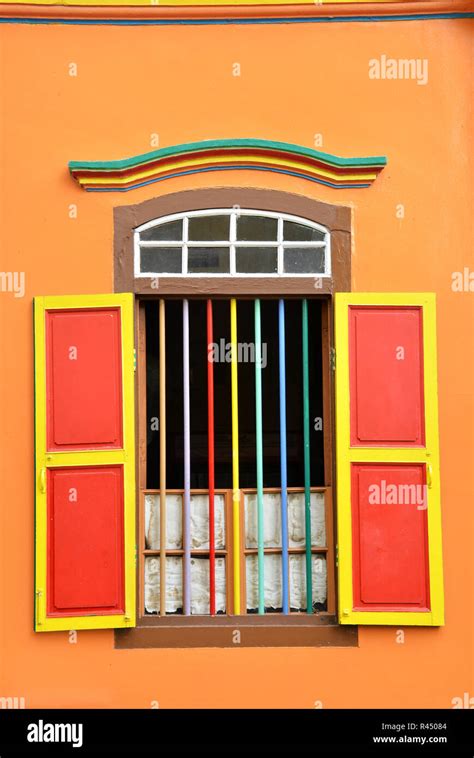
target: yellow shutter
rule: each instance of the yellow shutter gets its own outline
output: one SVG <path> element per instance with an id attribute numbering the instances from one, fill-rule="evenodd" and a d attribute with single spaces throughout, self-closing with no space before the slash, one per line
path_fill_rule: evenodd
<path id="1" fill-rule="evenodd" d="M 34 300 L 35 358 L 35 631 L 119 628 L 135 626 L 135 524 L 134 365 L 133 294 L 39 297 Z"/>
<path id="2" fill-rule="evenodd" d="M 335 297 L 337 501 L 339 622 L 346 624 L 442 625 L 444 621 L 439 465 L 435 295 L 431 294 L 377 294 L 337 293 Z"/>

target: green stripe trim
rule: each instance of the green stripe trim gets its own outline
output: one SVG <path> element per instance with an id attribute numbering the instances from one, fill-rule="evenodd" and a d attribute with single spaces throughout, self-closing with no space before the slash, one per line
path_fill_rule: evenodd
<path id="1" fill-rule="evenodd" d="M 352 167 L 360 167 L 381 168 L 387 164 L 387 158 L 383 156 L 344 158 L 290 143 L 269 140 L 255 139 L 220 139 L 180 144 L 160 149 L 125 159 L 109 161 L 70 161 L 68 165 L 71 172 L 86 171 L 121 171 L 168 157 L 208 150 L 228 150 L 236 148 L 265 149 L 307 157 L 337 167 L 345 168 Z"/>

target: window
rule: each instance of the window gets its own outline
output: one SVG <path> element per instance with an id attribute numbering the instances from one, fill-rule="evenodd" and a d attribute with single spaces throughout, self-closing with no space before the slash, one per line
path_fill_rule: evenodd
<path id="1" fill-rule="evenodd" d="M 328 599 L 328 550 L 331 554 L 329 572 L 333 572 L 332 515 L 331 487 L 325 486 L 324 403 L 322 316 L 323 301 L 313 300 L 152 300 L 142 304 L 143 353 L 141 357 L 146 376 L 146 457 L 143 463 L 141 542 L 142 616 L 167 615 L 213 615 L 326 613 L 334 608 L 334 595 Z M 232 352 L 232 328 L 236 328 L 235 361 Z M 162 592 L 161 572 L 166 576 Z"/>
<path id="2" fill-rule="evenodd" d="M 357 624 L 443 625 L 443 601 L 436 377 L 435 298 L 429 294 L 350 293 L 350 210 L 279 192 L 223 188 L 181 193 L 115 209 L 115 295 L 35 297 L 35 630 L 116 629 L 116 647 L 234 646 L 265 645 L 357 645 Z M 230 216 L 233 211 L 193 213 L 195 208 L 234 206 L 270 209 L 240 214 L 257 217 L 239 225 L 242 242 L 266 242 L 276 217 L 289 242 L 302 232 L 284 223 L 302 218 L 325 222 L 335 252 L 331 276 L 298 278 L 206 277 L 134 278 L 133 231 L 160 226 L 149 218 L 183 222 L 183 216 Z M 220 241 L 222 220 L 195 224 L 192 236 L 207 253 L 209 235 Z M 334 546 L 332 468 L 337 459 L 337 554 Z M 180 224 L 167 232 L 166 246 L 183 248 Z M 332 459 L 332 377 L 337 421 Z M 338 560 L 338 599 L 336 623 L 335 556 Z M 333 317 L 336 353 L 330 352 Z M 414 490 L 417 508 L 405 499 Z"/>
<path id="3" fill-rule="evenodd" d="M 218 209 L 210 211 L 197 211 L 165 217 L 142 225 L 135 230 L 135 277 L 147 277 L 151 275 L 170 276 L 304 276 L 313 275 L 330 277 L 330 235 L 326 228 L 309 221 L 295 216 L 251 210 Z"/>

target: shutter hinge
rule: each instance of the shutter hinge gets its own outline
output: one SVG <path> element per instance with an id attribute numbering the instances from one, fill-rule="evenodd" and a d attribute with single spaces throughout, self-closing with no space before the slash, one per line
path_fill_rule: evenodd
<path id="1" fill-rule="evenodd" d="M 330 351 L 330 362 L 331 370 L 335 372 L 336 366 L 336 353 L 335 348 L 331 348 Z"/>
<path id="2" fill-rule="evenodd" d="M 339 564 L 338 557 L 339 559 L 338 545 L 336 545 L 335 550 L 335 564 L 337 568 Z"/>
<path id="3" fill-rule="evenodd" d="M 137 357 L 136 350 L 134 347 L 133 354 L 133 362 L 134 372 L 136 372 L 137 366 Z"/>
<path id="4" fill-rule="evenodd" d="M 38 589 L 36 592 L 36 622 L 38 626 L 42 625 L 41 605 L 43 593 L 43 589 Z"/>

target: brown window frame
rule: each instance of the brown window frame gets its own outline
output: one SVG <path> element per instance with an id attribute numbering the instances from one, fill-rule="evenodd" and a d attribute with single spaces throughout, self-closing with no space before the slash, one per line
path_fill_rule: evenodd
<path id="1" fill-rule="evenodd" d="M 114 288 L 116 292 L 133 292 L 136 296 L 136 338 L 137 360 L 136 386 L 137 428 L 137 552 L 137 627 L 127 630 L 115 630 L 115 644 L 117 648 L 168 647 L 301 646 L 353 646 L 358 644 L 357 627 L 342 626 L 337 623 L 334 484 L 334 460 L 332 452 L 334 401 L 331 353 L 333 342 L 332 294 L 336 291 L 350 291 L 351 278 L 351 209 L 346 206 L 328 204 L 290 193 L 256 189 L 220 187 L 212 189 L 185 191 L 114 209 Z M 326 503 L 328 602 L 327 611 L 311 614 L 252 614 L 186 617 L 179 615 L 160 617 L 144 613 L 144 550 L 143 507 L 146 482 L 146 357 L 144 300 L 159 298 L 202 297 L 226 297 L 233 296 L 241 298 L 310 297 L 322 300 L 323 392 L 324 486 L 311 489 L 325 491 Z M 175 276 L 160 279 L 156 289 L 156 277 L 134 279 L 133 231 L 136 227 L 153 219 L 172 214 L 196 210 L 237 206 L 244 208 L 293 214 L 325 226 L 331 234 L 332 273 L 330 278 L 291 276 L 271 279 L 231 276 L 224 278 Z M 227 582 L 228 601 L 231 582 Z M 245 545 L 240 548 L 244 557 Z M 227 541 L 227 552 L 232 549 Z"/>

